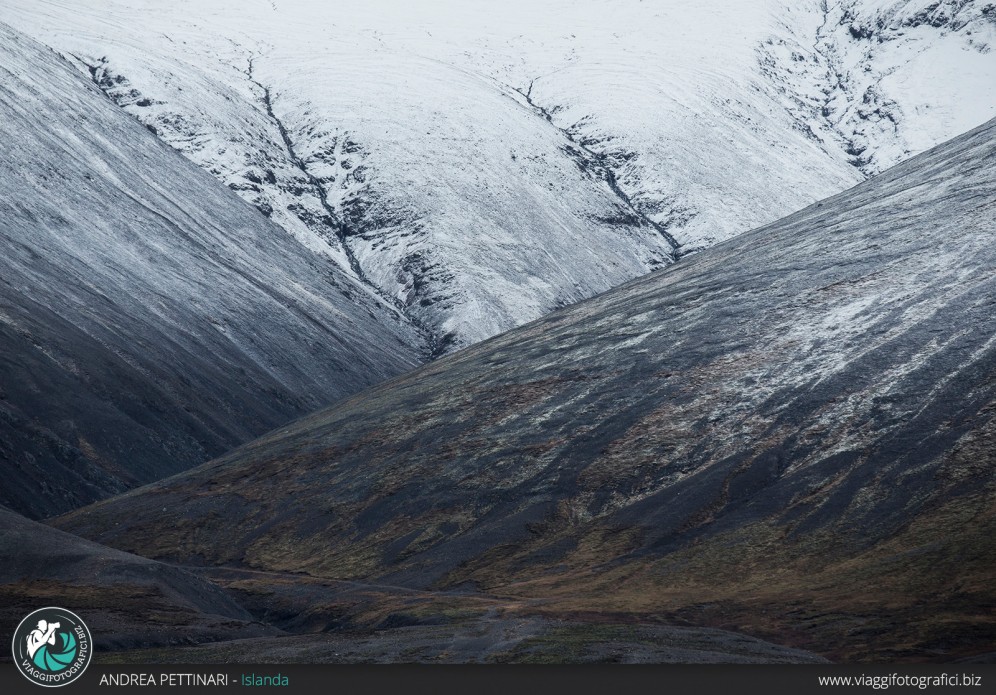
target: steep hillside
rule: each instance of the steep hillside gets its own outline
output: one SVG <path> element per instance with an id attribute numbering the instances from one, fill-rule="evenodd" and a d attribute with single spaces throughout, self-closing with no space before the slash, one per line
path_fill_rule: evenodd
<path id="1" fill-rule="evenodd" d="M 509 1 L 497 13 L 489 2 L 380 0 L 342 5 L 291 0 L 219 0 L 149 7 L 131 0 L 6 2 L 0 17 L 41 39 L 73 61 L 119 105 L 293 234 L 328 264 L 337 264 L 430 333 L 437 355 L 478 341 L 670 263 L 672 259 L 791 213 L 996 115 L 996 22 L 986 1 L 760 0 L 747 2 Z"/>
<path id="2" fill-rule="evenodd" d="M 61 518 L 59 527 L 150 557 L 433 587 L 476 586 L 502 596 L 545 600 L 540 611 L 677 616 L 694 623 L 730 627 L 839 658 L 946 659 L 992 650 L 996 555 L 996 470 L 993 441 L 996 430 L 996 168 L 996 120 L 852 189 L 634 282 L 393 380 L 268 435 L 202 467 Z"/>
<path id="3" fill-rule="evenodd" d="M 291 419 L 409 368 L 419 360 L 419 337 L 396 312 L 336 267 L 318 264 L 311 253 L 212 178 L 159 141 L 54 52 L 0 24 L 0 352 L 0 503 L 35 518 L 61 512 L 198 464 Z"/>

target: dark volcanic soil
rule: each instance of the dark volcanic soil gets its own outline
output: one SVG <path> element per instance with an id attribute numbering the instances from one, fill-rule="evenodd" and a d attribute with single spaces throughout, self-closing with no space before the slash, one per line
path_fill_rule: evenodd
<path id="1" fill-rule="evenodd" d="M 137 650 L 106 655 L 101 661 L 115 663 L 383 663 L 809 663 L 826 663 L 818 656 L 720 630 L 690 628 L 556 622 L 538 619 L 504 619 L 493 617 L 462 625 L 400 627 L 371 633 L 306 635 L 238 640 L 177 649 Z"/>

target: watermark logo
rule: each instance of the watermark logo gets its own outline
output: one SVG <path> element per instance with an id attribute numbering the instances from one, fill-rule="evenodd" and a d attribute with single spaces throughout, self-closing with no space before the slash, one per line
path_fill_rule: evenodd
<path id="1" fill-rule="evenodd" d="M 12 648 L 15 665 L 24 676 L 38 685 L 46 687 L 56 687 L 68 684 L 80 677 L 88 666 L 92 655 L 92 639 L 88 628 L 78 616 L 63 608 L 49 607 L 34 611 L 22 620 L 14 633 Z"/>

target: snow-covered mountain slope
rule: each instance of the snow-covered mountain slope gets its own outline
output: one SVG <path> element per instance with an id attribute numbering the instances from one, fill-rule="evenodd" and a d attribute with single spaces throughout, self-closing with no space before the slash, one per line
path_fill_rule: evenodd
<path id="1" fill-rule="evenodd" d="M 765 42 L 761 49 L 763 70 L 773 83 L 782 83 L 796 103 L 791 110 L 801 125 L 823 144 L 842 146 L 852 164 L 868 175 L 876 173 L 992 117 L 996 111 L 996 4 L 961 0 L 845 0 L 833 3 L 823 0 L 820 16 L 798 12 L 812 3 L 796 3 L 795 11 L 787 14 L 781 36 Z"/>
<path id="2" fill-rule="evenodd" d="M 55 523 L 94 540 L 151 557 L 443 590 L 470 586 L 566 615 L 675 615 L 787 640 L 835 659 L 953 658 L 991 652 L 996 632 L 988 607 L 996 600 L 996 227 L 996 125 L 996 119 L 827 200 L 574 306 L 435 362 L 282 428 L 201 467 L 72 513 Z"/>
<path id="3" fill-rule="evenodd" d="M 410 368 L 419 361 L 418 338 L 403 318 L 334 265 L 317 264 L 315 256 L 204 172 L 166 146 L 107 99 L 91 82 L 49 49 L 0 24 L 0 446 L 0 503 L 34 517 L 58 512 L 195 465 L 281 423 Z"/>
<path id="4" fill-rule="evenodd" d="M 476 341 L 668 263 L 678 242 L 682 252 L 703 248 L 853 185 L 868 175 L 996 115 L 996 31 L 991 6 L 983 2 L 760 0 L 741 2 L 510 0 L 496 7 L 480 1 L 320 3 L 303 0 L 210 0 L 152 5 L 134 0 L 8 0 L 0 16 L 75 59 L 114 100 L 309 246 L 371 286 L 434 335 L 436 352 Z"/>

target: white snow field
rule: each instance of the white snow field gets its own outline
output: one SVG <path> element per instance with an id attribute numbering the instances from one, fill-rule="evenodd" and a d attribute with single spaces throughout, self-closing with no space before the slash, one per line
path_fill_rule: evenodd
<path id="1" fill-rule="evenodd" d="M 470 344 L 669 263 L 673 259 L 783 216 L 996 116 L 996 6 L 983 1 L 767 0 L 744 1 L 532 0 L 367 0 L 360 2 L 205 0 L 166 3 L 131 0 L 3 0 L 0 19 L 52 46 L 93 78 L 112 99 L 178 150 L 227 184 L 314 252 L 344 268 L 432 335 L 436 354 Z"/>

